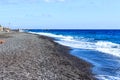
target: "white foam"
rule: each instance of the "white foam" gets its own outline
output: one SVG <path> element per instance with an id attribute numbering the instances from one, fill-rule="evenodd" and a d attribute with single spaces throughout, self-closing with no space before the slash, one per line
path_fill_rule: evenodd
<path id="1" fill-rule="evenodd" d="M 95 42 L 96 48 L 96 50 L 106 53 L 112 54 L 112 55 L 120 57 L 120 44 L 113 43 L 111 42 L 104 41 L 100 41 L 96 43 Z"/>
<path id="2" fill-rule="evenodd" d="M 55 41 L 63 45 L 65 45 L 75 48 L 87 49 L 99 51 L 101 52 L 110 54 L 115 56 L 120 57 L 120 44 L 116 44 L 111 42 L 103 41 L 104 42 L 100 41 L 99 43 L 99 41 L 95 43 L 96 42 L 89 42 L 77 41 L 73 41 L 75 40 L 71 41 L 70 40 L 68 41 Z"/>
<path id="3" fill-rule="evenodd" d="M 98 78 L 100 80 L 120 80 L 120 77 L 111 76 L 105 75 L 99 75 L 95 77 Z"/>
<path id="4" fill-rule="evenodd" d="M 106 41 L 91 42 L 87 41 L 90 39 L 83 38 L 83 37 L 78 39 L 74 38 L 71 36 L 56 35 L 51 33 L 45 33 L 41 32 L 39 33 L 35 33 L 38 34 L 43 35 L 55 38 L 60 39 L 57 41 L 55 41 L 63 45 L 75 48 L 87 49 L 99 51 L 101 52 L 110 54 L 115 56 L 120 57 L 120 44 L 118 44 Z M 32 33 L 34 33 L 33 31 Z"/>
<path id="5" fill-rule="evenodd" d="M 29 32 L 32 33 L 43 35 L 56 38 L 62 39 L 65 40 L 63 39 L 68 40 L 70 40 L 74 38 L 70 36 L 57 35 L 50 33 L 45 33 L 41 32 L 39 33 L 33 32 Z"/>

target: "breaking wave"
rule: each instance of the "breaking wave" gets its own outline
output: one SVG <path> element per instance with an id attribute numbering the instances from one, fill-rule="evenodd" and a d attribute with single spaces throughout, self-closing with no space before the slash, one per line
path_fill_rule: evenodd
<path id="1" fill-rule="evenodd" d="M 109 54 L 113 55 L 117 57 L 120 57 L 120 44 L 113 43 L 108 41 L 99 41 L 93 42 L 95 41 L 88 41 L 91 40 L 91 39 L 80 37 L 79 38 L 71 36 L 58 35 L 50 33 L 46 33 L 40 32 L 35 34 L 38 34 L 43 35 L 55 38 L 57 40 L 54 42 L 57 42 L 63 45 L 68 46 L 74 48 L 86 49 L 93 50 Z M 34 33 L 33 31 L 32 33 Z"/>

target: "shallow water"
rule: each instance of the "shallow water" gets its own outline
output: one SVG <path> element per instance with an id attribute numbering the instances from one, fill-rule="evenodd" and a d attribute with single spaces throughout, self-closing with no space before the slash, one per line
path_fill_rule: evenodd
<path id="1" fill-rule="evenodd" d="M 93 73 L 98 75 L 95 76 L 101 80 L 108 80 L 106 79 L 111 80 L 120 80 L 120 58 L 119 57 L 115 57 L 111 55 L 106 54 L 96 51 L 87 50 L 79 49 L 73 49 L 71 52 L 71 54 L 80 58 L 87 61 L 87 62 L 91 62 L 89 63 L 93 64 L 94 67 L 92 69 Z"/>

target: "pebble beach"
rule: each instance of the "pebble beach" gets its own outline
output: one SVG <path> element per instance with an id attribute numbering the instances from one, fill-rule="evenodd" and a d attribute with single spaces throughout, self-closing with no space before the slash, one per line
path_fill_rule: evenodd
<path id="1" fill-rule="evenodd" d="M 91 64 L 88 63 L 83 60 L 79 59 L 76 57 L 69 54 L 70 48 L 61 45 L 53 41 L 53 39 L 45 36 L 37 35 L 28 33 L 18 32 L 12 32 L 6 33 L 6 32 L 4 33 L 0 33 L 0 40 L 4 40 L 5 42 L 2 44 L 0 44 L 0 80 L 95 80 L 92 73 L 91 72 L 90 68 L 92 67 Z"/>

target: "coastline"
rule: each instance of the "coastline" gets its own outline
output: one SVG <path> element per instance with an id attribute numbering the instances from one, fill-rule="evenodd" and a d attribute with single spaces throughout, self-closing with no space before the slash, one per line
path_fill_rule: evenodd
<path id="1" fill-rule="evenodd" d="M 10 79 L 17 80 L 15 79 L 26 80 L 66 80 L 95 80 L 92 73 L 91 72 L 90 67 L 91 69 L 91 64 L 90 64 L 85 61 L 74 56 L 70 54 L 69 53 L 70 49 L 68 47 L 64 46 L 61 45 L 53 41 L 53 39 L 45 36 L 38 35 L 27 33 L 13 32 L 9 32 L 11 33 L 4 33 L 4 37 L 0 37 L 0 39 L 6 40 L 4 44 L 0 44 L 0 66 L 0 79 L 8 80 Z"/>

